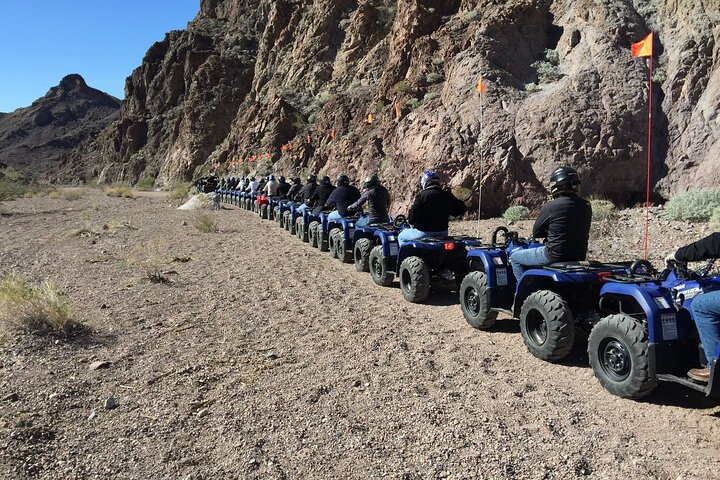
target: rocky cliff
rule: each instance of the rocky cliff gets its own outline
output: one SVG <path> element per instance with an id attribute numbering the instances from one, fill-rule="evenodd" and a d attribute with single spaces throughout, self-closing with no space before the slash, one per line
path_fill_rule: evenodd
<path id="1" fill-rule="evenodd" d="M 19 109 L 13 112 L 0 114 L 0 162 L 17 170 L 25 177 L 32 179 L 57 168 L 59 158 L 102 130 L 117 118 L 120 106 L 119 100 L 98 90 L 88 87 L 81 75 L 69 75 L 62 79 L 58 86 L 51 88 L 45 96 L 37 100 L 29 107 Z"/>
<path id="2" fill-rule="evenodd" d="M 544 199 L 547 173 L 557 164 L 570 164 L 581 170 L 585 193 L 607 196 L 625 204 L 644 198 L 647 128 L 648 72 L 646 60 L 631 58 L 629 46 L 656 31 L 654 88 L 652 182 L 656 195 L 666 196 L 688 186 L 717 185 L 720 147 L 720 0 L 397 0 L 202 0 L 200 13 L 185 31 L 172 32 L 150 48 L 141 66 L 128 79 L 120 119 L 64 160 L 65 176 L 132 181 L 143 175 L 157 176 L 160 183 L 233 167 L 263 172 L 349 174 L 357 179 L 378 170 L 393 192 L 398 208 L 406 205 L 419 173 L 430 166 L 442 172 L 452 186 L 483 192 L 483 214 L 496 214 L 514 202 L 536 205 Z M 488 90 L 480 96 L 475 87 L 481 75 Z"/>

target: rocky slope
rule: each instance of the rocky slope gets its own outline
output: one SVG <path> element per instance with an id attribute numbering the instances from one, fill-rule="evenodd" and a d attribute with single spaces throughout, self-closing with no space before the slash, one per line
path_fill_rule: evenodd
<path id="1" fill-rule="evenodd" d="M 116 119 L 120 106 L 119 100 L 98 90 L 89 87 L 80 75 L 68 75 L 55 87 L 51 88 L 45 96 L 37 100 L 29 107 L 19 109 L 13 112 L 0 114 L 0 162 L 19 171 L 27 178 L 36 178 L 43 173 L 56 168 L 59 158 L 76 147 L 82 142 L 100 131 Z"/>
<path id="2" fill-rule="evenodd" d="M 720 46 L 720 1 L 668 0 L 557 0 L 399 0 L 277 0 L 202 0 L 200 13 L 185 31 L 174 32 L 150 48 L 141 66 L 128 79 L 120 119 L 65 159 L 64 179 L 96 176 L 103 180 L 134 180 L 143 175 L 156 175 L 160 183 L 226 169 L 230 162 L 239 162 L 243 169 L 303 174 L 312 170 L 333 175 L 344 171 L 358 179 L 371 171 L 380 171 L 392 189 L 398 208 L 402 208 L 415 187 L 413 179 L 425 168 L 434 167 L 446 175 L 451 185 L 477 191 L 482 176 L 484 214 L 495 214 L 514 202 L 536 205 L 544 199 L 546 174 L 559 163 L 570 163 L 584 175 L 586 193 L 607 196 L 620 203 L 634 203 L 644 198 L 647 122 L 647 69 L 645 60 L 631 58 L 628 47 L 652 31 L 656 32 L 652 180 L 656 193 L 665 197 L 689 185 L 717 185 L 717 158 L 720 151 Z M 474 88 L 481 74 L 489 91 L 481 97 Z"/>

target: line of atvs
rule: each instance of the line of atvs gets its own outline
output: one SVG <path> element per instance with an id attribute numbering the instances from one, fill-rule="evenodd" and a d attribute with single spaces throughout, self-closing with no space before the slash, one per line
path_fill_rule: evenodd
<path id="1" fill-rule="evenodd" d="M 587 341 L 590 364 L 596 377 L 605 389 L 620 397 L 638 399 L 649 394 L 660 381 L 675 382 L 720 400 L 720 374 L 713 362 L 709 383 L 699 384 L 685 376 L 689 369 L 706 363 L 690 308 L 694 297 L 701 293 L 720 289 L 720 277 L 710 275 L 714 259 L 695 272 L 677 265 L 658 272 L 646 259 L 615 263 L 567 262 L 527 271 L 518 283 L 508 262 L 512 251 L 541 245 L 533 240 L 524 238 L 502 226 L 495 229 L 488 242 L 465 236 L 427 238 L 399 245 L 397 235 L 405 226 L 405 217 L 399 216 L 390 223 L 356 226 L 360 216 L 330 221 L 327 212 L 318 212 L 310 208 L 301 209 L 299 203 L 225 188 L 217 192 L 222 201 L 256 212 L 264 219 L 274 220 L 285 230 L 345 263 L 354 263 L 357 271 L 369 272 L 375 284 L 389 287 L 397 276 L 404 299 L 419 304 L 427 299 L 432 285 L 456 286 L 463 315 L 472 327 L 484 330 L 492 328 L 500 311 L 519 321 L 522 338 L 529 351 L 537 358 L 554 362 L 566 358 L 578 338 Z"/>

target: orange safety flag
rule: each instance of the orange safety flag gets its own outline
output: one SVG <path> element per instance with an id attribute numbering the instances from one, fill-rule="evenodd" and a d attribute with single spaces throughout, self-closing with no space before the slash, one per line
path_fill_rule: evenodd
<path id="1" fill-rule="evenodd" d="M 486 92 L 486 87 L 482 80 L 482 78 L 481 76 L 478 80 L 476 87 L 476 89 L 478 92 L 478 93 L 482 94 Z"/>
<path id="2" fill-rule="evenodd" d="M 254 161 L 254 157 L 249 157 L 248 160 L 249 162 L 253 162 Z"/>
<path id="3" fill-rule="evenodd" d="M 639 42 L 632 44 L 631 49 L 631 55 L 634 57 L 645 57 L 652 56 L 653 50 L 653 33 L 650 33 L 649 35 Z"/>
<path id="4" fill-rule="evenodd" d="M 334 139 L 335 137 L 335 131 L 333 128 L 330 133 L 331 139 Z"/>
<path id="5" fill-rule="evenodd" d="M 401 109 L 399 103 L 395 103 L 395 110 L 396 118 L 398 118 L 399 119 L 401 115 Z"/>
<path id="6" fill-rule="evenodd" d="M 293 148 L 293 146 L 291 142 L 289 145 L 288 143 L 288 150 L 290 150 L 290 152 Z"/>
<path id="7" fill-rule="evenodd" d="M 306 138 L 306 143 L 310 144 L 311 142 L 311 136 L 308 134 Z"/>
<path id="8" fill-rule="evenodd" d="M 286 145 L 282 144 L 284 145 L 281 145 L 281 151 L 284 151 L 282 152 L 286 151 L 287 148 Z"/>
<path id="9" fill-rule="evenodd" d="M 373 116 L 372 114 L 368 114 L 367 118 L 367 122 L 368 124 L 372 124 L 373 122 Z"/>
<path id="10" fill-rule="evenodd" d="M 271 158 L 271 154 L 270 153 L 266 153 L 266 158 Z"/>

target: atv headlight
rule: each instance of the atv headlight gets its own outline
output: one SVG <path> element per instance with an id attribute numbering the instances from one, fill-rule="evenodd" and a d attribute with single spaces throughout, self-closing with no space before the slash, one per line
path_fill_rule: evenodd
<path id="1" fill-rule="evenodd" d="M 503 261 L 501 257 L 493 257 L 493 263 L 496 265 L 503 265 Z"/>
<path id="2" fill-rule="evenodd" d="M 389 241 L 394 241 L 396 240 L 395 236 L 391 235 L 388 238 Z"/>
<path id="3" fill-rule="evenodd" d="M 349 228 L 354 228 L 354 223 L 349 223 Z"/>

